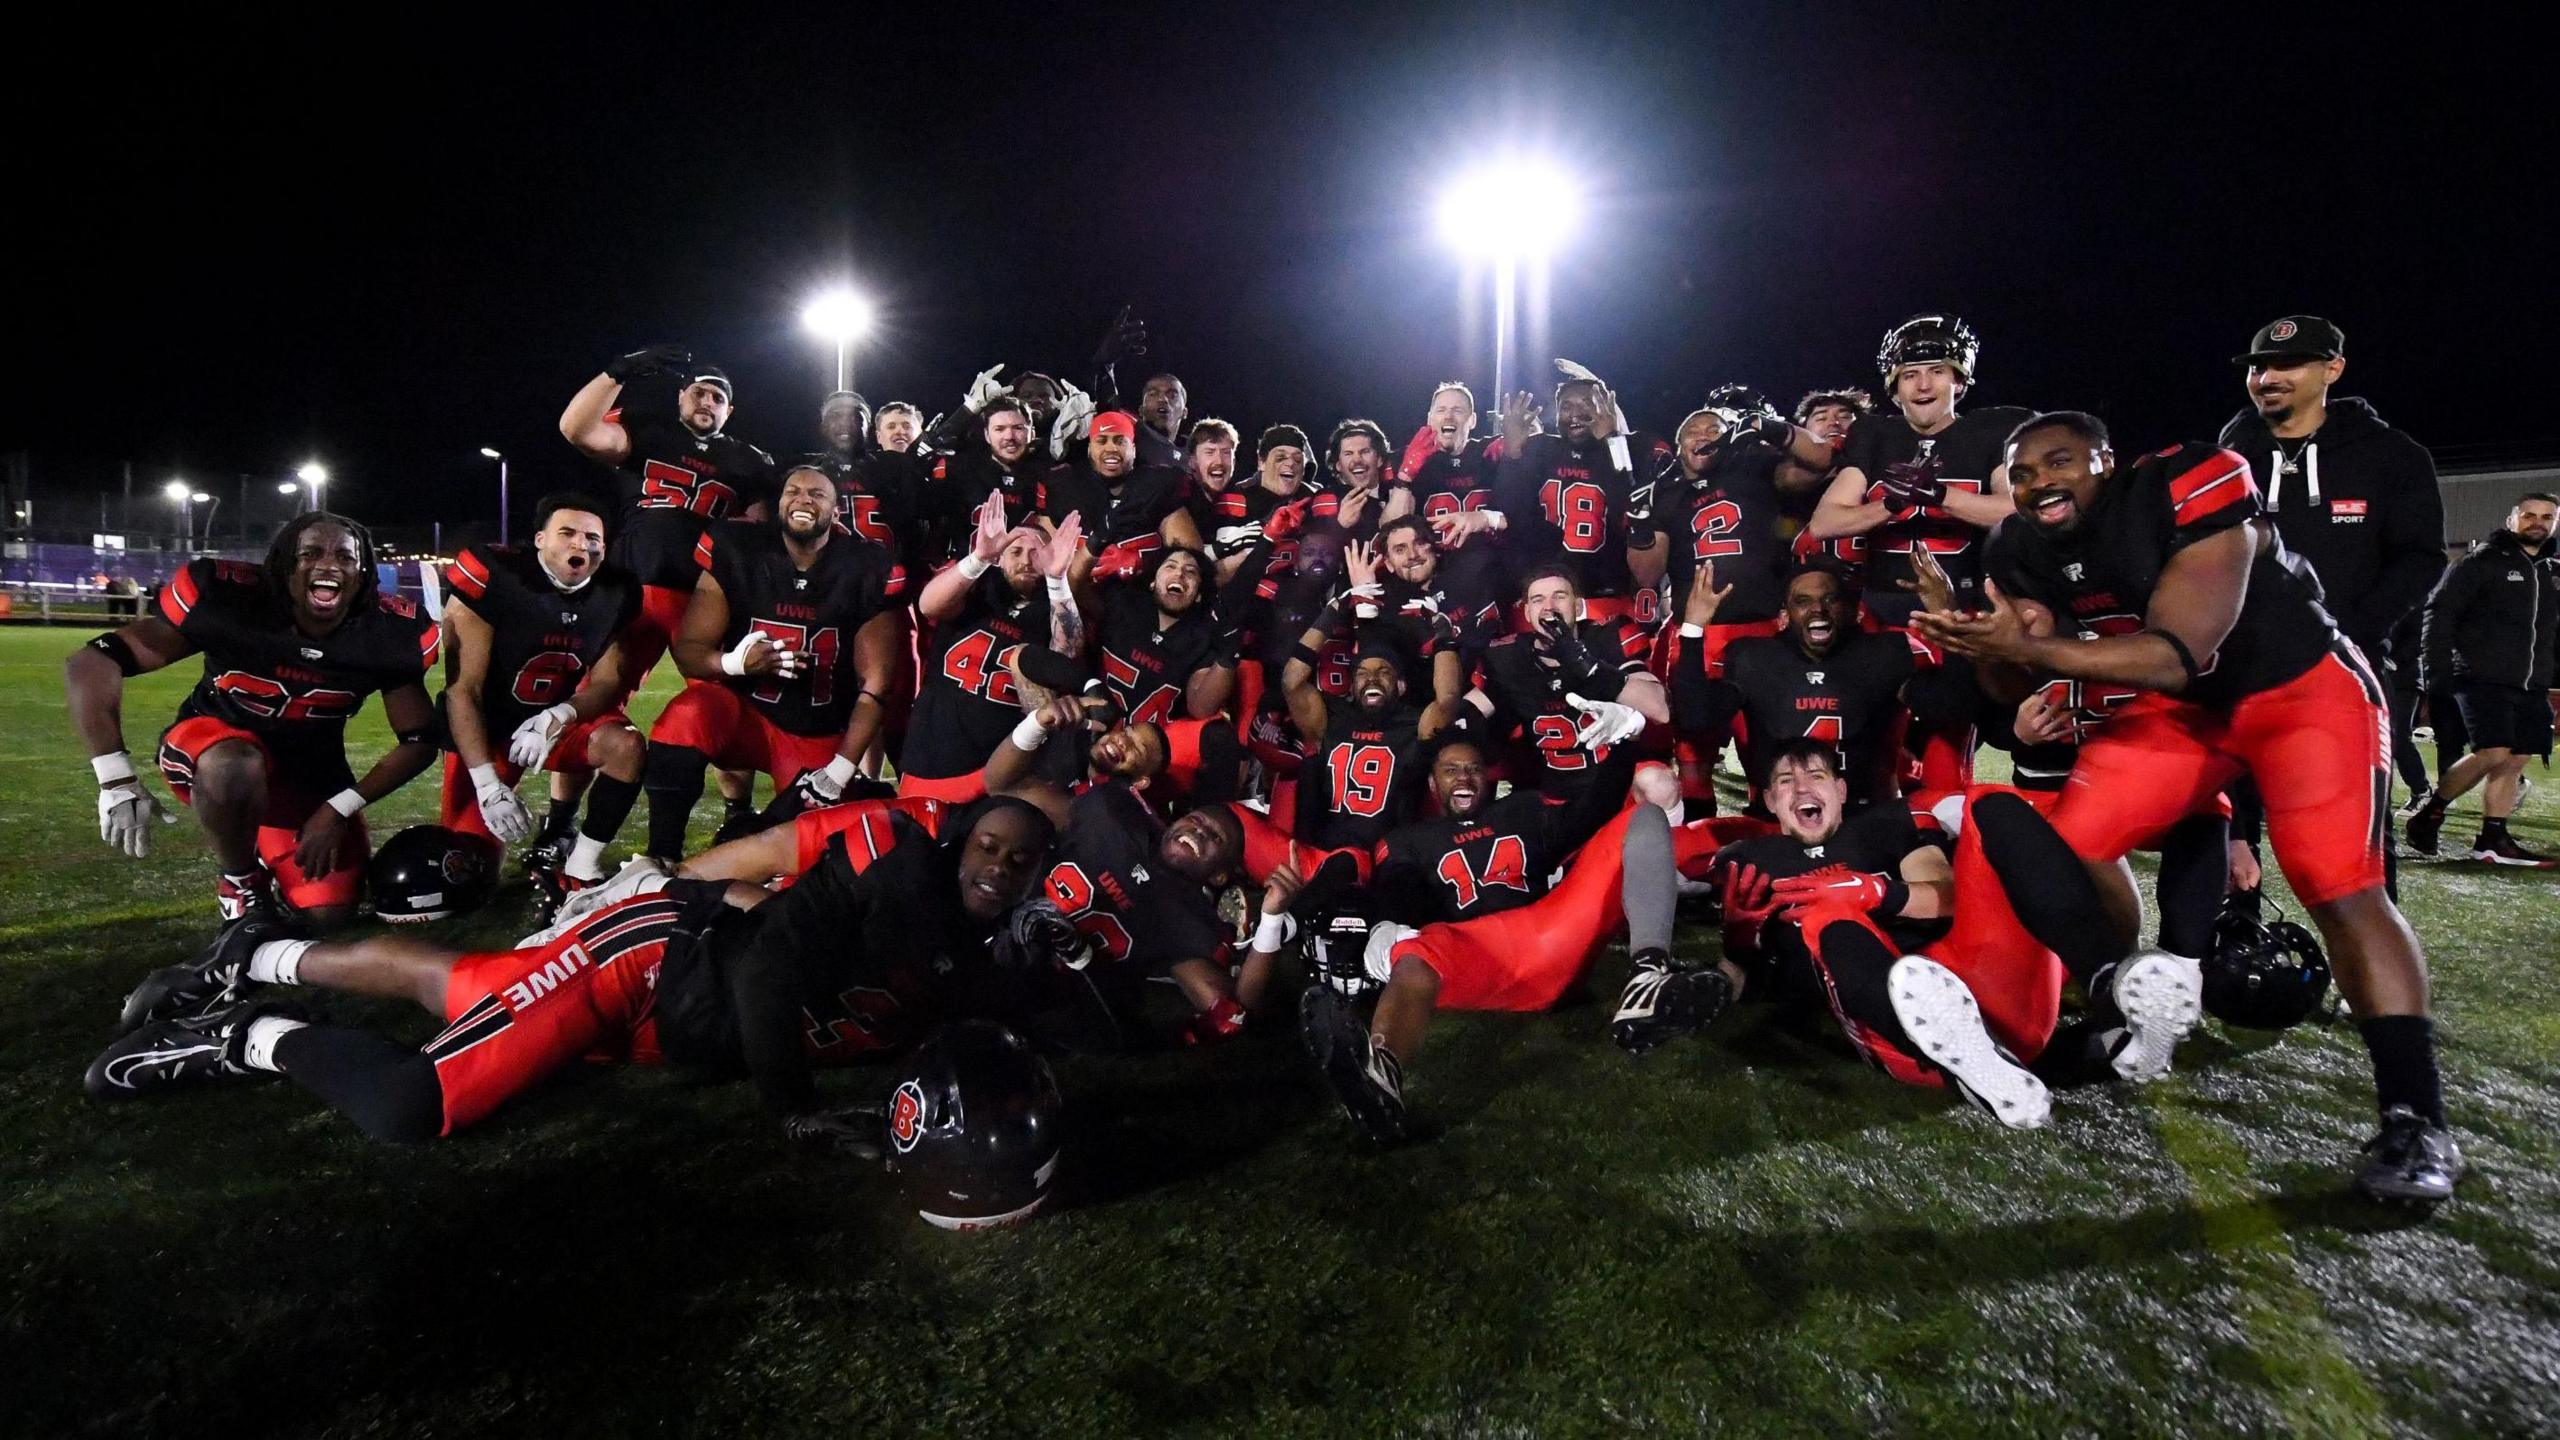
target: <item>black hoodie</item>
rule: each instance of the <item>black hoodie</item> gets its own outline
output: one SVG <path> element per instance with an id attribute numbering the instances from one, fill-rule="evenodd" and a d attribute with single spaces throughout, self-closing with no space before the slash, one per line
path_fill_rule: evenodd
<path id="1" fill-rule="evenodd" d="M 2255 409 L 2243 410 L 2222 429 L 2219 443 L 2248 459 L 2286 548 L 2307 561 L 2322 584 L 2326 603 L 2344 631 L 2367 655 L 2379 655 L 2391 628 L 2426 597 L 2445 561 L 2443 505 L 2431 456 L 2420 444 L 2384 423 L 2365 400 L 2351 397 L 2330 399 L 2325 419 L 2288 471 L 2279 468 L 2279 443 Z"/>
<path id="2" fill-rule="evenodd" d="M 2546 541 L 2539 556 L 2528 551 L 2514 532 L 2502 529 L 2476 545 L 2446 571 L 2424 608 L 2422 675 L 2428 689 L 2444 689 L 2459 681 L 2538 689 L 2552 686 L 2556 637 L 2560 637 L 2560 547 Z"/>

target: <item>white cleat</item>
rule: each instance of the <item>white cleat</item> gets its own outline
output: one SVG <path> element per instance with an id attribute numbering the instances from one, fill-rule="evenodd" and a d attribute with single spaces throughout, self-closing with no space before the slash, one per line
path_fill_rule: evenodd
<path id="1" fill-rule="evenodd" d="M 1993 1039 L 1984 1025 L 1977 1001 L 1964 981 L 1944 965 L 1923 956 L 1904 956 L 1888 972 L 1890 1002 L 1905 1033 L 1927 1058 L 1947 1073 L 1959 1094 L 2011 1128 L 2032 1129 L 2047 1124 L 2052 1100 L 2045 1083 L 2016 1063 Z"/>
<path id="2" fill-rule="evenodd" d="M 2146 951 L 2119 965 L 2112 980 L 2112 998 L 2126 1020 L 2126 1040 L 2110 1060 L 2119 1077 L 2146 1084 L 2168 1074 L 2175 1049 L 2197 1023 L 2202 1014 L 2202 976 L 2199 961 L 2163 951 Z"/>

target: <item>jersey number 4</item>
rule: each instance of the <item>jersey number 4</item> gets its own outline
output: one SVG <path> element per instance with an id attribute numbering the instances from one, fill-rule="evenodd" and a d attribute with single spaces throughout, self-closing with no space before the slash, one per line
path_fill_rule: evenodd
<path id="1" fill-rule="evenodd" d="M 725 483 L 665 461 L 651 460 L 643 464 L 640 508 L 684 509 L 714 519 L 726 516 L 735 498 L 735 491 Z"/>
<path id="2" fill-rule="evenodd" d="M 942 669 L 945 677 L 967 694 L 980 695 L 991 702 L 1007 706 L 1019 705 L 1019 694 L 1010 670 L 1019 646 L 997 651 L 997 637 L 989 631 L 977 630 L 955 642 L 945 652 Z"/>
<path id="3" fill-rule="evenodd" d="M 1438 876 L 1452 888 L 1459 910 L 1472 908 L 1481 890 L 1499 886 L 1527 892 L 1529 888 L 1525 844 L 1519 836 L 1503 835 L 1496 838 L 1481 874 L 1471 871 L 1468 856 L 1462 848 L 1445 854 L 1437 869 Z"/>

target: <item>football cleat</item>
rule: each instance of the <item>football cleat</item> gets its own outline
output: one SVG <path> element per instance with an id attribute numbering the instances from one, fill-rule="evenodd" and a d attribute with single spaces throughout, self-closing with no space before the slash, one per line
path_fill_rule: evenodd
<path id="1" fill-rule="evenodd" d="M 2357 1190 L 2370 1198 L 2432 1204 L 2450 1198 L 2466 1167 L 2449 1129 L 2432 1124 L 2408 1107 L 2395 1106 L 2384 1113 L 2380 1132 L 2362 1148 L 2366 1158 L 2354 1182 Z"/>
<path id="2" fill-rule="evenodd" d="M 2119 1077 L 2139 1083 L 2155 1081 L 2168 1073 L 2176 1046 L 2198 1022 L 2202 1012 L 2203 978 L 2200 962 L 2163 951 L 2147 951 L 2114 968 L 2109 997 L 2126 1022 L 2125 1042 L 2116 1050 L 2111 1062 Z"/>
<path id="3" fill-rule="evenodd" d="M 251 883 L 241 884 L 226 874 L 218 877 L 216 891 L 217 910 L 221 920 L 228 924 L 253 914 L 262 914 L 270 918 L 280 917 L 284 911 L 275 893 L 273 874 L 261 862 Z"/>
<path id="4" fill-rule="evenodd" d="M 552 924 L 568 897 L 597 883 L 570 875 L 563 869 L 555 867 L 534 872 L 532 877 L 536 894 L 538 928 L 546 928 Z"/>
<path id="5" fill-rule="evenodd" d="M 1989 1034 L 1972 990 L 1948 967 L 1922 956 L 1903 956 L 1888 972 L 1889 1001 L 1906 1035 L 1923 1055 L 1945 1073 L 1960 1096 L 2011 1128 L 2038 1128 L 2049 1122 L 2051 1094 L 2043 1082 L 2020 1065 Z"/>
<path id="6" fill-rule="evenodd" d="M 2548 857 L 2521 846 L 2510 835 L 2500 834 L 2493 839 L 2485 835 L 2477 839 L 2467 853 L 2470 859 L 2498 865 L 2525 868 L 2551 868 L 2554 862 Z"/>
<path id="7" fill-rule="evenodd" d="M 271 914 L 254 911 L 224 926 L 192 962 L 155 969 L 125 999 L 115 1033 L 123 1036 L 151 1023 L 204 1012 L 233 1004 L 246 980 L 249 959 L 260 943 L 291 937 L 290 927 Z"/>
<path id="8" fill-rule="evenodd" d="M 759 832 L 762 827 L 760 812 L 750 803 L 725 803 L 722 823 L 715 832 L 713 840 L 714 845 L 724 844 Z"/>
<path id="9" fill-rule="evenodd" d="M 84 1075 L 84 1088 L 92 1100 L 110 1102 L 131 1099 L 152 1090 L 234 1082 L 262 1078 L 268 1073 L 247 1068 L 242 1057 L 250 1022 L 268 1015 L 294 1015 L 289 1008 L 270 1003 L 249 1003 L 149 1024 L 107 1046 Z"/>
<path id="10" fill-rule="evenodd" d="M 1642 1054 L 1667 1041 L 1694 1033 L 1719 1017 L 1735 998 L 1731 982 L 1720 968 L 1677 968 L 1667 952 L 1649 948 L 1634 955 L 1634 968 L 1609 1027 L 1613 1041 L 1631 1054 Z"/>
<path id="11" fill-rule="evenodd" d="M 2408 819 L 2403 832 L 2403 839 L 2409 850 L 2415 855 L 2433 857 L 2439 854 L 2441 830 L 2447 814 L 2432 801 Z"/>
<path id="12" fill-rule="evenodd" d="M 1302 1040 L 1347 1117 L 1371 1142 L 1392 1146 L 1408 1137 L 1408 1119 L 1401 1091 L 1401 1069 L 1392 1053 L 1374 1043 L 1365 1023 L 1346 1001 L 1325 986 L 1308 986 L 1301 1001 Z"/>
<path id="13" fill-rule="evenodd" d="M 2395 816 L 2404 821 L 2412 818 L 2431 804 L 2437 792 L 2433 786 L 2427 786 L 2416 791 L 2394 811 Z"/>
<path id="14" fill-rule="evenodd" d="M 542 837 L 524 851 L 519 859 L 527 874 L 537 875 L 545 871 L 558 869 L 564 865 L 577 837 L 575 830 L 562 834 Z"/>

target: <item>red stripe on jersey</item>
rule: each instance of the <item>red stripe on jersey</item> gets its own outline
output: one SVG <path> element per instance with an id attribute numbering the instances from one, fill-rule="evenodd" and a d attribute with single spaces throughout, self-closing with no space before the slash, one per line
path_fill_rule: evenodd
<path id="1" fill-rule="evenodd" d="M 423 665 L 430 669 L 439 661 L 441 650 L 441 627 L 437 625 L 428 625 L 421 631 L 420 642 Z"/>
<path id="2" fill-rule="evenodd" d="M 160 607 L 164 618 L 172 624 L 181 626 L 198 601 L 199 590 L 191 565 L 182 568 L 161 591 Z"/>
<path id="3" fill-rule="evenodd" d="M 1643 669 L 1643 659 L 1650 651 L 1650 640 L 1643 628 L 1629 620 L 1620 624 L 1617 637 L 1624 658 L 1619 668 L 1624 673 L 1633 674 Z"/>
<path id="4" fill-rule="evenodd" d="M 474 550 L 466 548 L 458 556 L 452 571 L 455 590 L 470 599 L 479 599 L 484 596 L 490 577 L 485 563 Z"/>
<path id="5" fill-rule="evenodd" d="M 907 573 L 904 566 L 893 564 L 890 568 L 884 587 L 884 596 L 892 598 L 904 595 L 907 589 Z"/>
<path id="6" fill-rule="evenodd" d="M 1926 640 L 1917 631 L 1899 631 L 1906 640 L 1916 662 L 1925 668 L 1935 668 L 1943 665 L 1943 653 L 1940 647 Z"/>
<path id="7" fill-rule="evenodd" d="M 707 572 L 713 569 L 714 537 L 707 529 L 699 538 L 693 554 L 694 561 L 700 569 Z"/>
<path id="8" fill-rule="evenodd" d="M 2191 525 L 2238 503 L 2254 500 L 2257 493 L 2247 461 L 2229 450 L 2214 450 L 2200 463 L 2173 477 L 2168 483 L 2176 524 Z"/>

